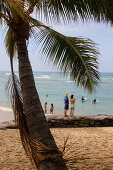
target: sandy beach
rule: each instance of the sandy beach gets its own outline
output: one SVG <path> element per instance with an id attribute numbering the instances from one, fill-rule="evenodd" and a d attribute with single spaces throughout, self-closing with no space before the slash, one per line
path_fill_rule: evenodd
<path id="1" fill-rule="evenodd" d="M 10 108 L 3 110 L 3 107 L 2 110 L 0 106 L 0 122 L 9 121 L 14 119 L 14 115 L 11 109 Z M 10 110 L 10 111 L 9 112 L 9 110 Z"/>
<path id="2" fill-rule="evenodd" d="M 61 149 L 63 146 L 63 142 L 68 136 L 69 138 L 67 144 L 65 156 L 65 159 L 67 154 L 69 153 L 73 153 L 76 161 L 74 170 L 75 169 L 82 170 L 113 170 L 113 127 L 90 127 L 86 128 L 54 128 L 50 130 L 55 138 L 57 144 Z M 16 129 L 8 129 L 6 130 L 0 130 L 0 170 L 29 170 L 34 169 L 26 155 L 20 141 L 19 131 Z M 71 146 L 71 149 L 69 149 L 69 146 Z"/>

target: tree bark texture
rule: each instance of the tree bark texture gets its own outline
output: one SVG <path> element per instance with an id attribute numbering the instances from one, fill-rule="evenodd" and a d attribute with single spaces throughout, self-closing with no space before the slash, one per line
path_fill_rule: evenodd
<path id="1" fill-rule="evenodd" d="M 19 75 L 21 87 L 21 90 L 23 98 L 23 105 L 25 116 L 26 121 L 30 137 L 31 137 L 37 141 L 38 141 L 44 144 L 49 147 L 52 147 L 57 149 L 57 147 L 53 137 L 49 129 L 44 113 L 38 94 L 35 85 L 35 83 L 31 66 L 28 55 L 26 40 L 23 38 L 17 40 L 18 59 L 19 65 Z M 58 158 L 53 159 L 55 160 L 45 160 L 40 162 L 39 167 L 40 170 L 57 170 L 59 169 L 66 170 L 67 168 L 64 161 L 61 156 L 59 158 L 59 155 Z"/>

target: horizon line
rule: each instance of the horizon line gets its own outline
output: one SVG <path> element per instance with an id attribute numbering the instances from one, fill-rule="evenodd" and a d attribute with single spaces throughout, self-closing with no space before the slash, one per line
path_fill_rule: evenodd
<path id="1" fill-rule="evenodd" d="M 44 71 L 38 70 L 40 71 L 33 70 L 33 72 L 49 72 L 58 73 L 56 72 L 60 73 L 63 73 L 63 71 Z M 12 71 L 6 70 L 0 70 L 0 72 L 10 72 Z M 113 72 L 106 72 L 101 71 L 101 72 L 98 73 L 113 73 Z M 14 70 L 14 72 L 18 72 L 20 71 Z"/>

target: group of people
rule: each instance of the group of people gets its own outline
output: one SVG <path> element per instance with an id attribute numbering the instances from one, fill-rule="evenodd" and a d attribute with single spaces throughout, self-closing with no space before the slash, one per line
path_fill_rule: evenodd
<path id="1" fill-rule="evenodd" d="M 54 107 L 52 102 L 51 104 L 50 109 L 50 114 L 53 114 Z M 47 111 L 47 102 L 45 102 L 44 107 L 44 112 L 46 115 Z"/>
<path id="2" fill-rule="evenodd" d="M 75 104 L 76 98 L 75 100 L 73 93 L 70 98 L 70 116 L 73 117 L 74 117 Z M 67 115 L 67 110 L 69 110 L 69 102 L 68 93 L 66 93 L 64 99 L 64 117 L 68 116 Z M 52 102 L 51 104 L 49 112 L 50 110 L 50 114 L 53 114 L 54 110 L 54 107 Z M 44 112 L 46 115 L 47 111 L 47 102 L 45 102 L 44 107 Z"/>
<path id="3" fill-rule="evenodd" d="M 73 117 L 74 117 L 75 103 L 76 99 L 75 99 L 73 94 L 71 94 L 70 99 L 69 101 L 68 95 L 68 93 L 66 93 L 64 97 L 64 117 L 67 117 L 67 110 L 69 110 L 69 103 L 70 101 L 70 116 Z M 54 108 L 53 103 L 51 103 L 50 108 L 49 112 L 50 110 L 50 114 L 53 114 Z M 47 111 L 47 102 L 45 102 L 44 107 L 44 112 L 46 115 Z M 93 101 L 87 102 L 92 104 L 94 103 L 97 103 L 97 101 L 95 98 Z M 83 102 L 87 100 L 87 97 L 86 99 L 83 95 L 81 101 L 82 99 L 82 103 Z"/>
<path id="4" fill-rule="evenodd" d="M 73 117 L 74 117 L 75 104 L 76 98 L 75 100 L 73 93 L 70 98 L 70 116 Z M 67 117 L 67 110 L 69 110 L 69 102 L 68 93 L 66 93 L 64 99 L 64 117 Z"/>
<path id="5" fill-rule="evenodd" d="M 97 102 L 97 100 L 95 98 L 94 100 L 87 102 L 91 104 L 96 104 Z M 83 102 L 87 101 L 87 97 L 86 99 L 83 95 L 81 101 L 82 99 L 82 103 Z"/>

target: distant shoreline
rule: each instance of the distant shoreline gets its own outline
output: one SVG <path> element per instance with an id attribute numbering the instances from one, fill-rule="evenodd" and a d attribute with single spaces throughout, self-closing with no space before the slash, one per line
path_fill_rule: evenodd
<path id="1" fill-rule="evenodd" d="M 56 72 L 60 73 L 64 73 L 61 71 L 39 71 L 33 70 L 34 73 L 38 72 L 41 73 L 41 72 L 44 73 L 46 72 L 51 73 L 58 73 Z M 113 74 L 113 72 L 100 72 L 100 74 L 108 74 L 106 73 L 110 74 Z M 9 70 L 0 70 L 0 72 L 6 72 L 11 73 L 11 71 Z M 18 71 L 16 70 L 13 71 L 18 73 Z"/>

